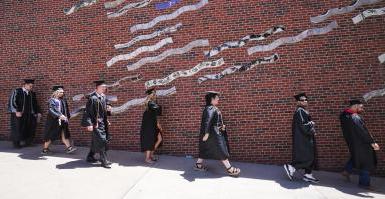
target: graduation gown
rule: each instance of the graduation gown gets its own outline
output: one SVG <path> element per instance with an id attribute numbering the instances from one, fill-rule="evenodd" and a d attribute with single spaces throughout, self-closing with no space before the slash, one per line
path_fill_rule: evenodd
<path id="1" fill-rule="evenodd" d="M 59 124 L 59 117 L 62 115 L 66 116 L 69 120 L 70 116 L 67 100 L 65 98 L 61 98 L 57 99 L 51 98 L 48 103 L 48 111 L 47 118 L 44 131 L 44 141 L 49 141 L 49 140 L 53 141 L 58 139 L 61 137 L 61 133 L 64 132 L 64 136 L 67 140 L 68 139 L 70 138 L 70 134 L 68 125 L 68 121 L 65 121 L 61 120 Z"/>
<path id="2" fill-rule="evenodd" d="M 100 95 L 93 91 L 88 97 L 88 99 L 82 120 L 82 126 L 86 127 L 89 126 L 95 127 L 92 133 L 91 152 L 98 153 L 103 152 L 107 150 L 107 143 L 110 138 L 108 130 L 108 123 L 107 116 L 111 114 L 107 110 L 107 105 L 108 103 L 105 95 Z"/>
<path id="3" fill-rule="evenodd" d="M 221 113 L 217 107 L 211 105 L 205 107 L 202 114 L 200 133 L 199 140 L 199 158 L 206 159 L 224 160 L 229 158 L 228 145 L 225 135 L 227 135 L 227 133 L 221 131 L 220 128 L 223 124 Z M 205 134 L 205 133 L 209 133 L 209 138 L 205 141 L 202 140 Z"/>
<path id="4" fill-rule="evenodd" d="M 376 168 L 377 160 L 376 153 L 370 144 L 375 143 L 375 142 L 369 133 L 364 121 L 358 114 L 352 113 L 346 110 L 346 111 L 342 112 L 340 116 L 341 126 L 346 143 L 347 143 L 352 160 L 354 168 L 370 171 Z"/>
<path id="5" fill-rule="evenodd" d="M 141 150 L 142 152 L 147 151 L 153 151 L 157 140 L 158 133 L 160 133 L 159 129 L 157 127 L 157 116 L 161 115 L 162 108 L 157 103 L 153 101 L 149 101 L 146 109 L 142 117 L 142 122 L 141 126 L 140 135 Z"/>
<path id="6" fill-rule="evenodd" d="M 308 111 L 301 107 L 298 107 L 295 112 L 293 116 L 292 127 L 293 149 L 292 154 L 292 165 L 297 169 L 311 169 L 315 166 L 316 156 L 316 147 L 314 135 L 315 131 L 314 125 L 310 122 L 312 121 Z"/>
<path id="7" fill-rule="evenodd" d="M 9 99 L 8 108 L 8 112 L 11 113 L 11 138 L 14 142 L 18 142 L 24 140 L 28 142 L 32 142 L 32 141 L 35 136 L 36 127 L 37 123 L 37 114 L 40 113 L 40 108 L 37 102 L 35 93 L 33 91 L 29 91 L 28 94 L 24 92 L 22 88 L 18 88 L 13 90 Z M 16 117 L 16 112 L 22 112 L 22 117 Z"/>

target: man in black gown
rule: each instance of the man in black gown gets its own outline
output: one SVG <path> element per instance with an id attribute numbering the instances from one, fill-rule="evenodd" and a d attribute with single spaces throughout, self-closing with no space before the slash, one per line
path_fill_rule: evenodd
<path id="1" fill-rule="evenodd" d="M 308 105 L 307 97 L 305 93 L 301 93 L 295 96 L 294 96 L 297 102 L 297 108 L 294 114 L 293 118 L 292 127 L 293 141 L 293 145 L 292 164 L 285 164 L 284 168 L 289 179 L 292 180 L 294 175 L 294 172 L 299 169 L 304 169 L 305 171 L 303 178 L 304 181 L 309 182 L 318 183 L 319 180 L 312 176 L 312 172 L 316 159 L 315 155 L 316 149 L 315 140 L 314 136 L 316 132 L 314 127 L 315 123 L 311 119 L 309 112 L 305 109 Z"/>
<path id="2" fill-rule="evenodd" d="M 105 168 L 111 168 L 111 164 L 107 159 L 107 153 L 106 155 L 107 147 L 107 143 L 110 139 L 108 130 L 109 124 L 107 117 L 111 112 L 111 106 L 108 104 L 105 93 L 107 88 L 105 83 L 102 79 L 98 81 L 93 81 L 96 85 L 96 90 L 88 96 L 88 99 L 82 121 L 82 126 L 87 127 L 87 131 L 92 132 L 92 139 L 90 151 L 87 156 L 87 162 L 93 163 L 97 161 L 94 156 L 96 152 L 100 154 L 101 166 Z"/>
<path id="3" fill-rule="evenodd" d="M 41 117 L 41 113 L 40 108 L 37 102 L 35 93 L 32 91 L 34 80 L 32 79 L 25 79 L 23 87 L 13 90 L 9 100 L 8 108 L 8 112 L 11 113 L 11 139 L 15 148 L 21 148 L 21 142 L 25 142 L 25 146 L 31 145 L 35 136 L 36 126 Z"/>
<path id="4" fill-rule="evenodd" d="M 342 174 L 349 180 L 354 167 L 359 170 L 359 186 L 366 189 L 373 189 L 370 185 L 370 171 L 374 170 L 377 164 L 377 159 L 375 151 L 380 149 L 379 145 L 378 145 L 370 134 L 367 128 L 363 119 L 359 114 L 364 111 L 363 104 L 360 100 L 350 100 L 350 107 L 342 112 L 340 116 L 341 126 L 345 140 L 349 149 L 350 155 L 350 159 L 346 165 L 345 170 Z"/>

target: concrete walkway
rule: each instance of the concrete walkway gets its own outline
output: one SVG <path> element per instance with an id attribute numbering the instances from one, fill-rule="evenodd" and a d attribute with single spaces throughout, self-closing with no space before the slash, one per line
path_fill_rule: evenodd
<path id="1" fill-rule="evenodd" d="M 109 159 L 114 162 L 111 169 L 104 169 L 97 165 L 92 165 L 85 162 L 84 158 L 87 153 L 88 148 L 79 148 L 75 154 L 68 155 L 63 153 L 63 146 L 55 145 L 51 148 L 56 154 L 45 156 L 40 155 L 41 146 L 30 147 L 19 149 L 12 149 L 11 143 L 2 141 L 0 145 L 0 199 L 7 199 L 94 199 L 148 199 L 152 198 L 161 199 L 230 199 L 238 198 L 243 199 L 283 198 L 288 199 L 294 198 L 305 199 L 333 198 L 337 199 L 352 198 L 385 198 L 385 178 L 372 178 L 373 186 L 381 193 L 368 192 L 356 186 L 357 176 L 353 176 L 353 183 L 345 182 L 338 173 L 324 172 L 314 172 L 315 176 L 319 178 L 321 182 L 315 185 L 303 182 L 299 173 L 295 181 L 288 180 L 281 166 L 277 166 L 235 162 L 234 165 L 242 169 L 242 175 L 238 178 L 227 177 L 222 166 L 218 161 L 207 161 L 210 171 L 206 172 L 198 172 L 191 169 L 195 160 L 182 157 L 160 156 L 160 160 L 152 166 L 144 165 L 142 154 L 124 151 L 109 151 Z"/>

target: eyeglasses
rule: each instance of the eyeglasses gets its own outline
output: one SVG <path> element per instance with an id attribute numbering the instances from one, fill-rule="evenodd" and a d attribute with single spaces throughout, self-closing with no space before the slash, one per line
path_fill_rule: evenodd
<path id="1" fill-rule="evenodd" d="M 307 99 L 300 99 L 299 101 L 303 102 L 307 102 L 309 100 Z"/>

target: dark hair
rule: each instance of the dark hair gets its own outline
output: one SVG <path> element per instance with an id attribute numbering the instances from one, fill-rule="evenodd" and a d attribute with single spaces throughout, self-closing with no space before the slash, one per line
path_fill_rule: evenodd
<path id="1" fill-rule="evenodd" d="M 216 93 L 207 93 L 205 96 L 206 106 L 212 105 L 211 104 L 212 99 L 213 99 L 220 94 Z"/>

